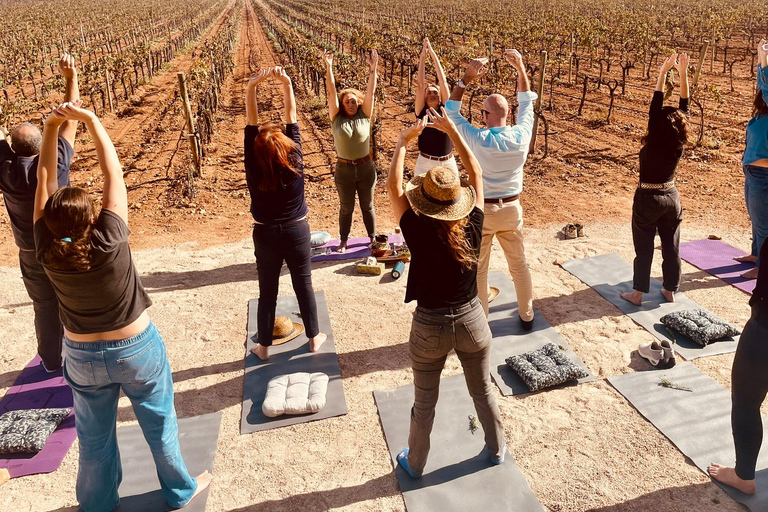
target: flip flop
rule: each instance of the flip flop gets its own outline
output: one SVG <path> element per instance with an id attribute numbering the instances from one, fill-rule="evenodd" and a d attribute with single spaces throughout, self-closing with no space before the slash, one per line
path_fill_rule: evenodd
<path id="1" fill-rule="evenodd" d="M 495 299 L 497 298 L 500 293 L 500 290 L 495 287 L 491 286 L 489 287 L 488 298 L 488 302 L 490 303 Z"/>
<path id="2" fill-rule="evenodd" d="M 408 458 L 409 448 L 404 448 L 397 456 L 397 462 L 412 478 L 417 479 L 421 478 L 421 475 L 414 472 L 410 467 L 408 462 Z"/>

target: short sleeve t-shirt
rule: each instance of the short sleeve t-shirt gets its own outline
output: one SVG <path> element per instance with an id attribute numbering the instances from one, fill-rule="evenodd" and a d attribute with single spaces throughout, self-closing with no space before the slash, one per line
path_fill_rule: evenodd
<path id="1" fill-rule="evenodd" d="M 37 184 L 37 171 L 39 156 L 31 157 L 23 157 L 15 155 L 6 140 L 0 140 L 0 189 L 3 193 L 6 206 L 10 219 L 15 242 L 20 249 L 29 250 L 34 250 L 33 222 L 34 200 Z M 70 167 L 74 152 L 72 146 L 62 137 L 58 137 L 58 156 L 57 175 L 59 187 L 65 187 L 70 185 L 69 175 Z"/>
<path id="2" fill-rule="evenodd" d="M 80 334 L 100 333 L 123 328 L 135 321 L 152 303 L 142 285 L 133 261 L 128 243 L 129 229 L 124 220 L 111 210 L 103 209 L 92 227 L 91 246 L 91 268 L 87 271 L 65 270 L 54 269 L 43 263 L 43 256 L 54 239 L 43 218 L 39 219 L 34 227 L 37 260 L 42 263 L 57 296 L 61 322 L 70 332 Z"/>
<path id="3" fill-rule="evenodd" d="M 462 268 L 461 264 L 454 259 L 449 249 L 438 236 L 431 223 L 427 218 L 417 215 L 412 209 L 408 209 L 399 220 L 404 237 L 412 256 L 406 290 L 405 302 L 416 300 L 419 306 L 432 309 L 456 306 L 467 303 L 477 296 L 477 264 L 467 270 Z M 465 233 L 476 257 L 479 257 L 484 217 L 484 211 L 476 207 L 470 213 Z"/>
<path id="4" fill-rule="evenodd" d="M 285 135 L 297 144 L 297 149 L 291 155 L 295 168 L 299 173 L 298 175 L 289 169 L 284 169 L 281 174 L 279 188 L 275 191 L 266 191 L 260 190 L 258 185 L 261 177 L 262 170 L 257 161 L 254 146 L 254 142 L 259 132 L 259 127 L 250 125 L 245 127 L 244 156 L 246 179 L 251 199 L 251 213 L 255 221 L 262 224 L 278 224 L 298 220 L 307 215 L 308 209 L 305 199 L 304 168 L 300 133 L 298 124 L 294 123 L 285 125 Z"/>
<path id="5" fill-rule="evenodd" d="M 419 151 L 427 155 L 435 157 L 441 157 L 449 155 L 453 149 L 453 144 L 449 136 L 444 132 L 431 127 L 426 127 L 418 137 L 418 147 Z M 425 105 L 421 111 L 415 116 L 419 119 L 421 119 L 426 115 L 428 107 Z M 445 107 L 441 103 L 440 107 Z"/>
<path id="6" fill-rule="evenodd" d="M 368 156 L 370 149 L 370 130 L 371 132 L 370 120 L 360 107 L 357 114 L 351 118 L 348 117 L 340 111 L 332 121 L 332 131 L 337 155 L 341 158 L 349 160 L 357 160 Z"/>

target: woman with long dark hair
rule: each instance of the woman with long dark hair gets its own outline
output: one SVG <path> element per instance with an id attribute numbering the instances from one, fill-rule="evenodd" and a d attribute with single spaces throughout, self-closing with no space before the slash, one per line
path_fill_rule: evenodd
<path id="1" fill-rule="evenodd" d="M 768 235 L 768 107 L 765 103 L 768 99 L 768 43 L 764 38 L 758 46 L 757 81 L 757 88 L 753 103 L 753 116 L 747 125 L 746 134 L 746 146 L 742 161 L 743 169 L 745 176 L 745 196 L 747 209 L 752 225 L 752 241 L 751 250 L 748 256 L 736 258 L 737 261 L 756 263 L 756 267 L 744 273 L 742 277 L 749 279 L 755 279 L 758 275 L 758 269 L 760 264 L 759 251 Z"/>
<path id="2" fill-rule="evenodd" d="M 643 146 L 639 158 L 639 184 L 634 196 L 632 215 L 632 233 L 636 256 L 634 261 L 633 292 L 621 292 L 622 298 L 639 306 L 642 302 L 642 294 L 650 292 L 650 276 L 654 250 L 654 241 L 657 231 L 661 240 L 663 285 L 662 293 L 667 301 L 674 302 L 674 294 L 678 289 L 681 277 L 681 261 L 679 253 L 680 226 L 682 219 L 682 209 L 674 179 L 676 169 L 687 142 L 687 118 L 689 99 L 688 69 L 689 59 L 685 52 L 678 57 L 674 52 L 662 63 L 650 107 L 647 132 L 642 139 Z M 677 69 L 680 79 L 680 99 L 678 108 L 663 106 L 666 75 L 673 67 Z"/>
<path id="3" fill-rule="evenodd" d="M 302 149 L 294 95 L 291 80 L 282 67 L 262 70 L 249 80 L 245 98 L 247 121 L 244 144 L 246 178 L 251 198 L 251 213 L 254 219 L 253 238 L 258 269 L 259 295 L 257 316 L 258 342 L 252 350 L 262 360 L 268 360 L 274 325 L 280 273 L 284 261 L 288 266 L 309 341 L 310 351 L 317 351 L 326 339 L 326 334 L 320 332 L 315 298 L 311 278 L 310 232 L 307 218 L 308 208 L 305 200 Z M 282 86 L 285 110 L 285 125 L 268 124 L 259 126 L 256 92 L 257 85 L 270 77 L 278 80 Z"/>
<path id="4" fill-rule="evenodd" d="M 405 302 L 417 301 L 409 341 L 409 350 L 412 362 L 415 398 L 411 414 L 409 444 L 397 456 L 398 463 L 414 478 L 421 477 L 430 449 L 430 437 L 439 391 L 440 376 L 449 352 L 454 349 L 461 362 L 469 392 L 473 398 L 492 464 L 504 463 L 506 448 L 500 414 L 490 380 L 490 355 L 492 335 L 477 293 L 477 265 L 482 237 L 484 195 L 481 167 L 443 108 L 441 115 L 431 108 L 427 116 L 402 133 L 394 153 L 387 182 L 391 205 L 412 255 L 406 291 Z M 433 127 L 449 135 L 469 175 L 468 187 L 461 186 L 459 174 L 445 167 L 435 167 L 422 176 L 415 176 L 403 190 L 403 169 L 407 143 L 419 135 L 427 125 L 428 118 Z"/>
<path id="5" fill-rule="evenodd" d="M 172 379 L 163 339 L 146 312 L 152 301 L 143 288 L 131 256 L 129 244 L 127 192 L 120 163 L 111 140 L 94 113 L 83 109 L 76 102 L 63 104 L 46 119 L 37 174 L 38 181 L 34 209 L 34 234 L 37 258 L 42 264 L 54 288 L 64 329 L 64 375 L 73 392 L 77 434 L 79 438 L 79 464 L 76 493 L 83 512 L 107 512 L 119 506 L 118 488 L 123 477 L 116 436 L 117 407 L 121 389 L 128 396 L 153 456 L 164 497 L 171 507 L 181 508 L 209 485 L 212 477 L 207 471 L 195 478 L 190 477 L 180 451 Z M 76 187 L 59 188 L 57 181 L 57 127 L 67 120 L 81 121 L 92 135 L 104 180 L 101 212 L 97 210 L 94 199 L 87 191 Z"/>
<path id="6" fill-rule="evenodd" d="M 371 122 L 374 111 L 378 56 L 377 51 L 373 49 L 367 58 L 370 74 L 365 94 L 358 90 L 349 88 L 344 89 L 337 94 L 333 73 L 333 53 L 324 52 L 323 61 L 327 69 L 326 84 L 328 106 L 337 158 L 334 177 L 340 203 L 339 220 L 340 238 L 339 253 L 346 250 L 351 227 L 356 194 L 359 200 L 364 224 L 369 238 L 373 243 L 376 232 L 376 218 L 374 208 L 374 195 L 377 178 L 376 170 L 371 153 Z"/>
<path id="7" fill-rule="evenodd" d="M 429 108 L 437 110 L 444 107 L 450 93 L 443 68 L 427 37 L 425 37 L 420 57 L 416 83 L 415 114 L 417 119 L 423 119 L 426 115 Z M 449 168 L 458 173 L 456 161 L 453 155 L 453 144 L 447 134 L 427 125 L 418 138 L 419 155 L 415 164 L 414 175 L 424 174 L 433 167 L 440 166 Z M 432 59 L 438 84 L 427 84 L 425 67 L 427 54 Z"/>

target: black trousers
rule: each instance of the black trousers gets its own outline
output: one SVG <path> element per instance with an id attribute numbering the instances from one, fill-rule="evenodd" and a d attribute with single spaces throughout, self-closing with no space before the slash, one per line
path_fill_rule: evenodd
<path id="1" fill-rule="evenodd" d="M 46 368 L 54 371 L 62 366 L 62 341 L 64 332 L 59 316 L 59 307 L 56 295 L 51 283 L 42 266 L 35 257 L 35 251 L 19 250 L 19 256 L 20 266 L 23 280 L 29 296 L 33 304 L 35 329 L 38 346 L 38 352 Z"/>
<path id="2" fill-rule="evenodd" d="M 743 480 L 754 480 L 755 470 L 763 436 L 763 428 L 760 409 L 768 391 L 768 305 L 760 303 L 752 306 L 752 314 L 742 333 L 735 356 L 731 374 L 732 384 L 732 411 L 731 418 L 736 457 L 736 473 Z"/>
<path id="3" fill-rule="evenodd" d="M 319 332 L 317 309 L 311 278 L 311 260 L 310 231 L 307 220 L 276 225 L 268 225 L 254 224 L 253 237 L 258 270 L 259 296 L 257 315 L 258 343 L 264 346 L 271 346 L 275 319 L 275 311 L 278 293 L 280 272 L 284 261 L 287 264 L 308 338 L 315 337 Z"/>
<path id="4" fill-rule="evenodd" d="M 662 256 L 663 289 L 670 291 L 677 291 L 681 277 L 681 260 L 679 254 L 680 225 L 682 220 L 682 210 L 677 189 L 674 187 L 666 191 L 638 189 L 634 197 L 632 220 L 632 232 L 635 251 L 633 285 L 635 290 L 645 293 L 650 292 L 650 276 L 654 250 L 654 241 L 657 231 L 661 240 Z"/>

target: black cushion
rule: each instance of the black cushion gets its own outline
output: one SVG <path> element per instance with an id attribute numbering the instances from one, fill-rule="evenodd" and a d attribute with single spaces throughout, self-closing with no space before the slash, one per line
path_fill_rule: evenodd
<path id="1" fill-rule="evenodd" d="M 665 326 L 688 337 L 700 345 L 705 346 L 711 342 L 717 340 L 742 334 L 736 327 L 722 320 L 707 310 L 699 309 L 695 310 L 686 310 L 673 312 L 663 316 L 660 320 Z"/>
<path id="2" fill-rule="evenodd" d="M 9 411 L 0 416 L 0 454 L 19 453 L 36 453 L 43 449 L 49 436 L 70 413 L 70 408 L 47 408 L 45 409 L 34 409 Z"/>
<path id="3" fill-rule="evenodd" d="M 549 342 L 542 348 L 523 354 L 507 358 L 506 362 L 521 378 L 532 392 L 533 391 L 557 385 L 569 381 L 587 377 L 588 373 L 582 368 L 570 360 L 559 346 Z"/>

